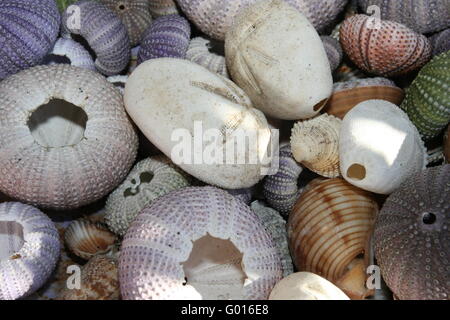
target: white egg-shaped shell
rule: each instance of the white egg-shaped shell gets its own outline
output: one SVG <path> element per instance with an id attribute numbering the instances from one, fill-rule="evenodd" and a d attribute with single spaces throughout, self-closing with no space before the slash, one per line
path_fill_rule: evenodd
<path id="1" fill-rule="evenodd" d="M 333 82 L 329 61 L 321 39 L 313 26 L 303 14 L 285 2 L 279 1 L 263 1 L 243 10 L 237 17 L 235 22 L 226 35 L 225 47 L 227 64 L 231 77 L 250 97 L 256 108 L 262 110 L 265 114 L 275 118 L 287 120 L 307 119 L 317 115 L 332 93 Z"/>
<path id="2" fill-rule="evenodd" d="M 176 164 L 185 171 L 206 183 L 233 189 L 251 187 L 262 178 L 263 161 L 267 153 L 268 147 L 272 145 L 272 134 L 266 119 L 260 111 L 254 108 L 245 93 L 232 82 L 190 61 L 170 58 L 148 60 L 143 63 L 132 73 L 126 84 L 124 99 L 128 113 L 147 138 Z M 218 154 L 237 152 L 239 148 L 235 148 L 235 142 L 243 136 L 256 138 L 245 147 L 245 154 L 252 157 L 252 161 L 246 161 L 243 165 L 237 162 L 213 161 L 206 157 L 212 148 Z M 208 137 L 202 140 L 202 136 L 210 133 L 218 138 L 210 145 Z M 190 149 L 193 156 L 183 158 L 181 154 L 188 154 Z M 200 148 L 194 148 L 195 143 L 200 143 Z"/>
<path id="3" fill-rule="evenodd" d="M 286 277 L 276 284 L 270 295 L 269 300 L 350 300 L 350 298 L 341 290 L 328 280 L 313 273 L 307 272 L 297 272 Z"/>
<path id="4" fill-rule="evenodd" d="M 417 129 L 399 107 L 385 100 L 369 100 L 359 104 L 347 113 L 343 120 L 340 135 L 340 167 L 342 175 L 348 182 L 360 188 L 373 192 L 383 194 L 390 194 L 404 181 L 413 174 L 426 168 L 426 150 Z"/>

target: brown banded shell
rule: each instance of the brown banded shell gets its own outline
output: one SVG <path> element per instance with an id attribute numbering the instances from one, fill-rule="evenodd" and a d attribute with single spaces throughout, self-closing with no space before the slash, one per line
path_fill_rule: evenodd
<path id="1" fill-rule="evenodd" d="M 290 249 L 294 263 L 299 271 L 307 271 L 315 273 L 334 283 L 353 299 L 361 299 L 371 294 L 364 286 L 366 277 L 360 277 L 365 270 L 365 265 L 361 264 L 360 255 L 366 254 L 374 219 L 379 207 L 368 192 L 359 189 L 339 178 L 333 179 L 315 179 L 307 186 L 295 205 L 289 217 L 288 226 L 288 233 Z M 354 277 L 360 279 L 355 284 Z"/>
<path id="2" fill-rule="evenodd" d="M 77 256 L 87 260 L 94 256 L 94 255 L 106 253 L 113 249 L 116 239 L 115 235 L 100 223 L 94 223 L 84 219 L 80 219 L 72 222 L 66 230 L 65 233 L 65 243 L 69 250 Z"/>
<path id="3" fill-rule="evenodd" d="M 292 129 L 291 142 L 292 153 L 296 161 L 300 162 L 304 166 L 322 176 L 332 178 L 340 176 L 339 161 L 339 135 L 341 124 L 341 120 L 331 115 L 323 114 L 315 118 L 297 122 Z"/>
<path id="4" fill-rule="evenodd" d="M 334 83 L 333 93 L 327 104 L 323 110 L 327 113 L 343 119 L 347 112 L 360 103 L 367 100 L 378 99 L 386 100 L 399 106 L 403 100 L 405 95 L 403 90 L 395 85 L 395 83 L 388 79 L 379 77 L 375 78 L 360 79 L 343 82 Z"/>

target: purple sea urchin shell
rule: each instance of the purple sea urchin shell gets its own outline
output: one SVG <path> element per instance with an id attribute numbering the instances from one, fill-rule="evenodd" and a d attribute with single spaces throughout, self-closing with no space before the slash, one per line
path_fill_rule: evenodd
<path id="1" fill-rule="evenodd" d="M 69 64 L 73 66 L 87 69 L 91 70 L 95 70 L 95 65 L 93 59 L 89 53 L 82 45 L 71 39 L 59 38 L 56 42 L 54 46 L 52 51 L 44 58 L 43 63 L 48 65 L 53 64 L 64 63 L 64 60 L 67 59 Z"/>
<path id="2" fill-rule="evenodd" d="M 125 69 L 129 62 L 130 58 L 130 40 L 126 28 L 120 19 L 115 13 L 99 2 L 91 1 L 81 0 L 66 9 L 62 17 L 62 36 L 65 38 L 70 38 L 71 34 L 80 36 L 85 39 L 96 55 L 95 64 L 98 71 L 105 75 L 114 75 L 118 74 Z"/>
<path id="3" fill-rule="evenodd" d="M 330 66 L 332 71 L 336 70 L 342 61 L 343 57 L 343 52 L 340 44 L 339 41 L 329 36 L 322 36 L 321 38 L 330 63 Z"/>
<path id="4" fill-rule="evenodd" d="M 100 0 L 103 4 L 113 11 L 119 16 L 126 28 L 130 39 L 130 43 L 132 47 L 136 46 L 140 43 L 142 36 L 144 32 L 150 24 L 152 20 L 149 9 L 149 0 Z"/>
<path id="5" fill-rule="evenodd" d="M 246 205 L 223 190 L 212 187 L 189 187 L 168 194 L 158 199 L 140 213 L 133 222 L 124 239 L 119 260 L 119 278 L 123 299 L 267 299 L 273 286 L 281 279 L 282 273 L 281 261 L 271 237 L 267 232 L 254 212 Z"/>
<path id="6" fill-rule="evenodd" d="M 123 180 L 134 162 L 137 151 L 137 135 L 124 110 L 122 97 L 118 90 L 98 73 L 64 64 L 40 66 L 25 70 L 0 82 L 0 170 L 0 190 L 10 196 L 35 205 L 57 209 L 75 208 L 95 201 L 106 195 Z"/>
<path id="7" fill-rule="evenodd" d="M 376 220 L 374 238 L 376 255 L 383 277 L 390 288 L 399 299 L 441 299 L 448 300 L 450 296 L 450 201 L 450 164 L 437 167 L 429 168 L 405 181 L 387 200 Z"/>
<path id="8" fill-rule="evenodd" d="M 0 80 L 27 68 L 33 67 L 39 63 L 51 49 L 56 40 L 59 31 L 60 15 L 56 3 L 52 0 L 2 0 L 0 3 Z"/>
<path id="9" fill-rule="evenodd" d="M 150 59 L 166 57 L 184 59 L 189 45 L 191 31 L 189 23 L 186 19 L 178 15 L 167 15 L 159 18 L 154 21 L 149 28 L 145 31 L 138 55 L 138 64 Z"/>
<path id="10" fill-rule="evenodd" d="M 21 298 L 31 294 L 41 287 L 49 277 L 56 265 L 60 252 L 59 234 L 53 222 L 44 214 L 39 210 L 31 206 L 16 202 L 7 202 L 0 204 L 0 300 L 13 300 Z"/>
<path id="11" fill-rule="evenodd" d="M 298 179 L 303 169 L 295 160 L 292 155 L 290 143 L 280 147 L 279 160 L 279 171 L 274 175 L 267 176 L 264 181 L 263 188 L 263 193 L 269 205 L 286 217 L 289 214 L 298 198 L 300 192 L 298 186 Z"/>
<path id="12" fill-rule="evenodd" d="M 450 50 L 450 28 L 431 36 L 429 39 L 433 48 L 433 50 L 432 55 L 435 56 Z"/>
<path id="13" fill-rule="evenodd" d="M 252 188 L 242 188 L 240 189 L 226 189 L 227 192 L 232 195 L 237 199 L 241 200 L 243 202 L 248 205 L 250 205 L 252 198 Z"/>
<path id="14" fill-rule="evenodd" d="M 380 7 L 381 17 L 382 19 L 394 21 L 405 25 L 422 34 L 440 31 L 446 28 L 450 27 L 450 5 L 448 0 L 371 0 L 359 0 L 360 7 L 365 12 L 367 12 L 368 7 L 374 5 Z"/>

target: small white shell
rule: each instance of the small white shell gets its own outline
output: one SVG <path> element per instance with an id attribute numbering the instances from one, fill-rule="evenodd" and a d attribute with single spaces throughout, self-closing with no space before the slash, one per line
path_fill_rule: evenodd
<path id="1" fill-rule="evenodd" d="M 339 163 L 339 135 L 342 121 L 334 116 L 323 114 L 315 118 L 308 120 L 297 122 L 292 129 L 291 142 L 292 153 L 296 161 L 300 162 L 304 166 L 316 173 L 325 177 L 334 178 L 340 176 Z"/>
<path id="2" fill-rule="evenodd" d="M 382 100 L 369 100 L 359 104 L 347 113 L 343 121 L 340 136 L 340 167 L 342 175 L 349 183 L 366 190 L 382 194 L 390 194 L 405 180 L 412 175 L 426 168 L 426 149 L 416 128 L 401 109 L 392 103 Z"/>
<path id="3" fill-rule="evenodd" d="M 211 47 L 211 40 L 200 37 L 196 37 L 190 41 L 189 47 L 186 55 L 186 59 L 196 63 L 204 67 L 213 72 L 221 75 L 229 79 L 229 77 L 226 65 L 225 57 L 210 51 Z"/>

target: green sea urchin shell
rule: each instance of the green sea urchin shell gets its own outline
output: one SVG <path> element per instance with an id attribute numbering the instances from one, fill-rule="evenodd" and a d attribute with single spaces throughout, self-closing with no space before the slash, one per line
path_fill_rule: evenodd
<path id="1" fill-rule="evenodd" d="M 108 198 L 105 208 L 106 213 L 105 218 L 106 223 L 111 230 L 117 234 L 123 236 L 131 223 L 141 210 L 156 199 L 172 191 L 185 187 L 190 186 L 190 179 L 185 173 L 175 167 L 167 157 L 163 156 L 155 156 L 143 160 L 137 163 L 126 179 Z"/>
<path id="2" fill-rule="evenodd" d="M 450 51 L 437 56 L 426 65 L 422 69 L 406 93 L 406 97 L 401 107 L 408 115 L 410 119 L 416 126 L 424 139 L 430 139 L 438 136 L 450 121 Z"/>

